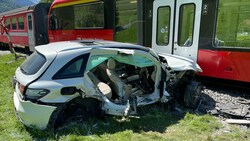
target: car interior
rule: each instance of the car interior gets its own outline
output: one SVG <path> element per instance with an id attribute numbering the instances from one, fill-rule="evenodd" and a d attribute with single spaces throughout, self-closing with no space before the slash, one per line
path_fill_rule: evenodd
<path id="1" fill-rule="evenodd" d="M 97 87 L 99 91 L 103 94 L 109 99 L 115 103 L 126 102 L 128 98 L 143 95 L 147 95 L 153 93 L 155 88 L 154 87 L 154 83 L 156 76 L 156 71 L 155 66 L 151 64 L 153 63 L 148 64 L 143 67 L 142 67 L 130 62 L 129 64 L 124 62 L 125 61 L 118 61 L 112 57 L 107 57 L 107 59 L 91 69 L 91 70 L 87 72 L 87 74 L 92 81 Z"/>

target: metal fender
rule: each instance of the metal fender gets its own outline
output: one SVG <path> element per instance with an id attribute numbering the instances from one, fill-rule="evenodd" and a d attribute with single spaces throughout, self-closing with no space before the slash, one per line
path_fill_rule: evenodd
<path id="1" fill-rule="evenodd" d="M 169 67 L 175 71 L 179 71 L 192 70 L 196 72 L 202 72 L 202 70 L 198 64 L 192 60 L 191 60 L 187 58 L 175 55 L 169 54 L 162 53 L 158 54 L 158 55 L 165 58 L 166 59 L 169 66 Z"/>

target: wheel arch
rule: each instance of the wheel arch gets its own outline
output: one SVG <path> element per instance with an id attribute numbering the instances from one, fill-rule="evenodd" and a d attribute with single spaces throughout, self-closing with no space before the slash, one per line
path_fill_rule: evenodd
<path id="1" fill-rule="evenodd" d="M 64 115 L 66 114 L 70 115 L 77 109 L 83 109 L 87 111 L 90 117 L 100 117 L 102 112 L 101 111 L 101 106 L 102 102 L 100 100 L 93 98 L 87 98 L 77 97 L 73 99 L 64 104 L 58 105 L 58 107 L 52 114 L 49 121 L 47 128 L 50 129 L 55 129 L 64 123 L 62 122 L 64 121 L 68 118 L 70 117 Z M 63 121 L 60 121 L 61 120 Z"/>

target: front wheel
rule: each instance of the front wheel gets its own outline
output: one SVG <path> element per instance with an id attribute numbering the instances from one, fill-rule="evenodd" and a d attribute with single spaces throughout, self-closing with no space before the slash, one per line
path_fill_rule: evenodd
<path id="1" fill-rule="evenodd" d="M 196 108 L 196 107 L 198 104 L 201 93 L 202 88 L 202 84 L 201 83 L 196 81 L 192 81 L 191 83 L 187 84 L 186 88 L 185 89 L 183 100 L 184 100 L 184 105 L 187 107 L 192 108 Z"/>

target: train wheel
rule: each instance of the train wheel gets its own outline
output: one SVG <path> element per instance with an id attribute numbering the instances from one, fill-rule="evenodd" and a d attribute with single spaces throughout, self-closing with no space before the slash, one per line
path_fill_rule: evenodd
<path id="1" fill-rule="evenodd" d="M 183 100 L 184 100 L 184 105 L 187 107 L 192 108 L 196 108 L 196 107 L 198 104 L 201 93 L 202 88 L 202 84 L 201 83 L 196 81 L 193 81 L 187 85 L 185 89 Z"/>

